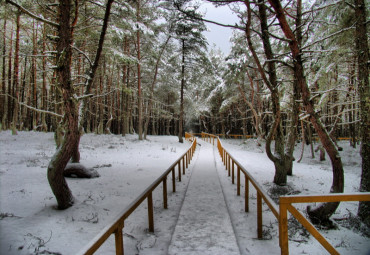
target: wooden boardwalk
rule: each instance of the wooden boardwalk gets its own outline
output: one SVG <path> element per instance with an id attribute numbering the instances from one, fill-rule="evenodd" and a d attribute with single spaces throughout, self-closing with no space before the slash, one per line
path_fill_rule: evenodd
<path id="1" fill-rule="evenodd" d="M 172 238 L 168 253 L 172 255 L 179 254 L 208 254 L 212 255 L 223 254 L 240 254 L 235 235 L 225 201 L 216 167 L 214 152 L 217 148 L 206 142 L 199 140 L 200 146 L 197 147 L 199 156 L 194 166 L 192 175 L 190 179 L 188 188 Z"/>

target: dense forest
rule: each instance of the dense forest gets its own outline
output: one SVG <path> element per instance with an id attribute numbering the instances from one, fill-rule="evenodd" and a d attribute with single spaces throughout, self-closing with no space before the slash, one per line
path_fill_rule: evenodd
<path id="1" fill-rule="evenodd" d="M 54 132 L 58 150 L 48 168 L 48 177 L 60 208 L 66 208 L 73 204 L 73 197 L 61 173 L 70 159 L 79 163 L 78 143 L 82 133 L 138 134 L 139 139 L 145 139 L 147 134 L 158 135 L 178 135 L 181 143 L 185 130 L 196 133 L 205 132 L 224 135 L 237 134 L 253 136 L 258 143 L 265 141 L 267 154 L 275 165 L 275 184 L 285 185 L 287 175 L 292 174 L 293 151 L 297 140 L 312 146 L 313 139 L 319 141 L 319 149 L 330 158 L 333 168 L 332 192 L 343 192 L 343 167 L 338 152 L 337 140 L 345 136 L 354 148 L 362 143 L 363 170 L 362 191 L 369 191 L 369 58 L 366 4 L 365 0 L 348 0 L 283 1 L 275 0 L 233 1 L 210 1 L 216 6 L 227 5 L 239 19 L 239 24 L 218 24 L 234 28 L 231 52 L 226 56 L 218 48 L 210 48 L 202 32 L 207 31 L 207 22 L 219 23 L 204 19 L 197 3 L 192 1 L 114 0 L 71 0 L 49 1 L 6 0 L 1 3 L 1 85 L 0 108 L 1 130 L 11 129 L 14 135 L 19 130 Z M 337 205 L 332 203 L 308 210 L 312 219 L 330 217 Z M 368 207 L 361 216 L 367 217 Z"/>

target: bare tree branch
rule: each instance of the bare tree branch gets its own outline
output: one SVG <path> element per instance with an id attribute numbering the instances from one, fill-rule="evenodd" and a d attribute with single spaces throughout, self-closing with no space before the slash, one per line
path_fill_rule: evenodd
<path id="1" fill-rule="evenodd" d="M 19 101 L 14 97 L 8 94 L 0 94 L 2 96 L 6 96 L 16 100 L 18 103 L 19 104 L 33 111 L 41 113 L 49 114 L 56 117 L 63 118 L 63 115 L 57 114 L 57 113 L 45 110 L 38 109 L 34 107 L 30 106 L 25 103 Z"/>
<path id="2" fill-rule="evenodd" d="M 26 9 L 20 5 L 16 3 L 11 0 L 6 0 L 6 3 L 8 3 L 16 7 L 22 12 L 28 15 L 37 20 L 45 23 L 55 27 L 58 28 L 59 26 L 60 25 L 56 23 L 38 16 Z"/>

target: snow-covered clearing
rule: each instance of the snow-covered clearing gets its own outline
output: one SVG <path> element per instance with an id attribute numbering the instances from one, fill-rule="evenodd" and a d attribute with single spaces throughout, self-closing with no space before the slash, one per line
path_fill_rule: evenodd
<path id="1" fill-rule="evenodd" d="M 101 176 L 94 179 L 80 179 L 68 178 L 68 183 L 76 199 L 75 206 L 63 211 L 55 210 L 56 201 L 49 187 L 46 177 L 46 167 L 55 150 L 53 133 L 19 132 L 19 136 L 12 136 L 10 131 L 0 132 L 0 254 L 75 254 L 95 236 L 120 212 L 160 175 L 191 145 L 188 141 L 183 144 L 177 143 L 177 137 L 157 136 L 149 136 L 149 141 L 138 141 L 136 136 L 96 135 L 92 134 L 84 135 L 81 142 L 81 162 L 88 167 L 94 167 Z M 158 187 L 153 196 L 155 233 L 148 233 L 147 206 L 146 201 L 125 221 L 124 236 L 125 254 L 167 254 L 173 233 L 195 164 L 204 161 L 199 156 L 198 148 L 182 182 L 176 182 L 177 193 L 172 193 L 170 181 L 168 187 L 168 210 L 164 210 L 162 204 L 162 188 Z M 250 213 L 244 213 L 244 197 L 236 197 L 236 186 L 232 184 L 217 153 L 214 148 L 215 159 L 213 164 L 216 168 L 239 247 L 242 254 L 279 254 L 277 223 L 271 212 L 265 206 L 263 215 L 264 233 L 267 240 L 256 240 L 256 195 L 251 187 Z M 328 193 L 331 183 L 331 168 L 329 162 L 320 162 L 316 159 L 312 160 L 307 151 L 302 162 L 294 164 L 294 175 L 289 178 L 289 187 L 302 194 Z M 261 149 L 255 146 L 253 140 L 223 140 L 224 145 L 255 177 L 267 190 L 272 187 L 274 168 Z M 320 231 L 343 254 L 366 254 L 370 249 L 369 239 L 352 230 L 339 226 L 338 230 Z M 345 168 L 345 192 L 353 192 L 358 190 L 360 178 L 360 158 L 357 150 L 352 149 L 344 142 L 342 155 Z M 306 238 L 295 233 L 290 244 L 290 254 L 327 254 L 313 237 Z M 357 213 L 357 203 L 348 202 L 342 203 L 334 218 L 344 218 Z M 114 237 L 110 237 L 97 254 L 114 254 Z"/>
<path id="2" fill-rule="evenodd" d="M 48 163 L 55 150 L 53 133 L 19 132 L 18 136 L 12 136 L 10 131 L 0 132 L 1 151 L 0 156 L 1 161 L 0 168 L 0 254 L 36 254 L 46 250 L 51 252 L 65 254 L 75 254 L 95 236 L 120 212 L 171 165 L 190 146 L 190 142 L 178 143 L 177 137 L 157 136 L 150 136 L 148 141 L 138 141 L 137 136 L 99 135 L 90 134 L 82 136 L 81 145 L 81 162 L 88 167 L 94 167 L 102 177 L 91 179 L 80 179 L 68 178 L 68 183 L 76 199 L 75 205 L 67 210 L 61 211 L 55 210 L 56 201 L 48 184 L 46 173 Z M 172 228 L 178 213 L 173 207 L 180 208 L 183 191 L 187 182 L 185 175 L 182 183 L 177 183 L 178 192 L 173 195 L 169 186 L 168 209 L 158 216 L 157 211 L 163 211 L 162 206 L 161 188 L 153 195 L 155 210 L 155 223 L 156 231 L 154 235 L 148 233 L 147 215 L 145 210 L 146 202 L 125 222 L 125 234 L 124 238 L 126 254 L 134 254 L 152 243 L 164 243 L 168 246 Z M 114 249 L 114 237 L 102 249 L 102 255 Z M 161 224 L 159 216 L 165 219 L 161 225 L 166 231 L 156 228 Z M 168 238 L 167 243 L 163 242 L 160 238 Z M 158 241 L 156 235 L 161 235 Z"/>

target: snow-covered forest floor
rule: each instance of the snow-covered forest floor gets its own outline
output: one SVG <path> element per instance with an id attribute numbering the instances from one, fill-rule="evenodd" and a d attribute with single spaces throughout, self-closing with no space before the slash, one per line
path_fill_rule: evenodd
<path id="1" fill-rule="evenodd" d="M 12 136 L 10 131 L 0 133 L 0 254 L 75 254 L 85 245 L 121 211 L 176 160 L 191 144 L 187 142 L 181 144 L 177 142 L 177 137 L 161 136 L 149 136 L 149 140 L 138 141 L 137 136 L 99 135 L 90 134 L 82 136 L 81 147 L 81 161 L 85 166 L 95 168 L 101 176 L 94 179 L 80 179 L 68 178 L 68 183 L 76 200 L 75 206 L 61 212 L 54 209 L 56 202 L 47 181 L 46 170 L 48 163 L 55 150 L 53 133 L 19 132 L 18 136 Z M 162 209 L 162 191 L 159 186 L 154 194 L 155 234 L 148 232 L 146 201 L 125 223 L 124 233 L 125 254 L 166 254 L 173 229 L 177 219 L 192 170 L 192 166 L 197 159 L 197 152 L 181 183 L 177 182 L 177 193 L 172 193 L 169 185 L 168 211 Z M 243 213 L 244 199 L 236 196 L 236 186 L 232 185 L 223 168 L 217 153 L 215 153 L 218 172 L 240 247 L 242 254 L 280 254 L 276 218 L 264 207 L 263 221 L 265 241 L 256 240 L 255 196 L 251 187 L 250 214 Z M 330 188 L 332 176 L 330 163 L 311 158 L 308 148 L 301 163 L 294 163 L 294 175 L 289 178 L 289 188 L 291 193 L 310 194 L 327 193 Z M 253 140 L 223 140 L 224 145 L 255 177 L 267 190 L 271 190 L 274 171 L 272 163 L 268 160 L 262 148 L 256 146 Z M 323 235 L 343 254 L 366 254 L 370 249 L 369 238 L 364 237 L 357 230 L 344 228 L 348 221 L 342 221 L 337 230 L 322 230 Z M 352 149 L 347 142 L 341 142 L 344 149 L 342 154 L 345 170 L 345 192 L 354 192 L 358 190 L 361 170 L 358 149 Z M 292 238 L 290 245 L 291 254 L 326 254 L 315 239 L 300 235 L 301 229 Z M 333 218 L 342 219 L 357 214 L 357 202 L 342 203 Z M 114 238 L 111 237 L 101 249 L 100 254 L 107 254 L 114 251 Z M 300 151 L 299 145 L 296 150 L 298 159 Z M 297 208 L 305 208 L 305 204 Z"/>
<path id="2" fill-rule="evenodd" d="M 276 197 L 283 192 L 289 195 L 328 194 L 332 183 L 332 173 L 330 161 L 327 156 L 326 161 L 320 162 L 319 157 L 319 152 L 315 153 L 315 158 L 311 159 L 311 151 L 309 146 L 305 145 L 304 155 L 301 163 L 294 161 L 293 176 L 288 177 L 288 185 L 283 189 L 279 189 L 272 183 L 274 175 L 274 166 L 264 151 L 264 146 L 258 147 L 254 139 L 244 140 L 236 140 L 228 139 L 222 141 L 223 145 L 236 160 L 245 167 L 272 197 Z M 370 249 L 369 237 L 364 237 L 364 233 L 370 234 L 369 230 L 356 219 L 358 202 L 342 202 L 333 217 L 337 230 L 321 230 L 320 233 L 342 254 L 370 254 Z M 250 184 L 250 210 L 253 217 L 247 214 L 238 219 L 237 225 L 247 221 L 254 228 L 247 231 L 241 227 L 236 226 L 236 231 L 242 235 L 251 254 L 259 253 L 264 254 L 280 254 L 280 249 L 278 243 L 278 225 L 276 219 L 266 205 L 263 206 L 263 233 L 265 238 L 272 241 L 267 242 L 255 240 L 253 243 L 246 241 L 257 237 L 256 200 L 256 194 L 254 188 Z M 324 248 L 292 217 L 289 221 L 289 248 L 291 254 L 328 254 Z M 348 141 L 343 141 L 338 144 L 344 149 L 340 153 L 344 165 L 345 185 L 345 193 L 359 192 L 359 188 L 361 172 L 361 160 L 359 152 L 359 146 L 355 149 L 350 146 Z M 244 199 L 240 198 L 239 203 L 229 207 L 234 217 L 236 212 L 244 210 Z M 296 159 L 300 159 L 301 144 L 297 144 L 294 155 Z M 307 204 L 294 204 L 304 215 Z M 232 195 L 226 194 L 231 197 L 236 194 L 236 186 L 233 185 Z M 231 178 L 228 184 L 231 186 Z"/>

